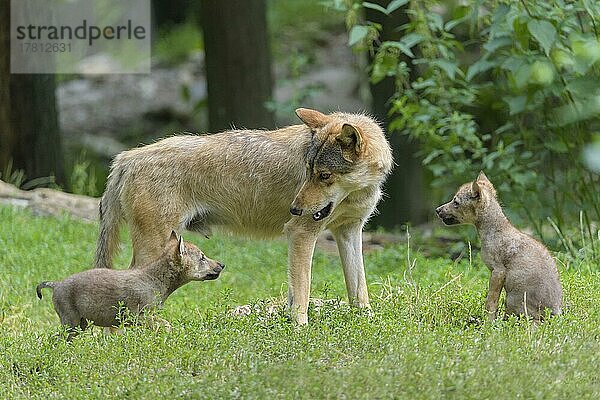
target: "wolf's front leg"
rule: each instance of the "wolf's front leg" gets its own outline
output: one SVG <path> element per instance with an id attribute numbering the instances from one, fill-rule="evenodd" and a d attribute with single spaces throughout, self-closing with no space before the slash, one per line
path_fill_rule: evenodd
<path id="1" fill-rule="evenodd" d="M 354 223 L 340 226 L 331 229 L 333 235 L 336 241 L 344 273 L 349 303 L 361 308 L 370 308 L 369 303 L 368 291 L 366 282 L 363 259 L 362 248 L 362 234 L 363 222 L 359 220 Z"/>
<path id="2" fill-rule="evenodd" d="M 489 289 L 488 294 L 486 300 L 486 309 L 488 313 L 488 320 L 492 321 L 496 320 L 499 299 L 501 292 L 505 282 L 506 272 L 502 266 L 497 268 L 492 268 L 492 271 L 489 282 Z"/>
<path id="3" fill-rule="evenodd" d="M 293 220 L 286 224 L 285 229 L 288 241 L 288 311 L 292 319 L 299 325 L 304 325 L 308 323 L 308 308 L 310 292 L 311 276 L 311 267 L 314 250 L 317 237 L 317 232 L 305 230 L 303 227 L 295 224 Z"/>

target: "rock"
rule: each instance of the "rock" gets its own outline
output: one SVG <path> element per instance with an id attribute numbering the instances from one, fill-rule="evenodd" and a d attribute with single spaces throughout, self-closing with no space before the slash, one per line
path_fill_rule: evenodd
<path id="1" fill-rule="evenodd" d="M 127 149 L 127 146 L 115 139 L 105 134 L 103 135 L 94 135 L 87 133 L 83 133 L 75 137 L 77 137 L 80 144 L 93 152 L 106 158 L 110 158 L 115 155 Z"/>
<path id="2" fill-rule="evenodd" d="M 93 222 L 97 220 L 98 216 L 99 199 L 90 197 L 66 193 L 57 190 L 45 188 L 36 189 L 31 191 L 24 191 L 2 181 L 0 181 L 0 203 L 29 209 L 36 215 L 45 215 L 60 216 L 63 212 L 87 222 Z"/>
<path id="3" fill-rule="evenodd" d="M 99 134 L 113 138 L 118 142 L 131 135 L 132 131 L 158 132 L 160 124 L 153 116 L 158 115 L 167 115 L 181 121 L 191 120 L 194 114 L 194 105 L 206 97 L 206 84 L 196 59 L 171 69 L 153 67 L 152 74 L 123 74 L 85 75 L 80 78 L 62 83 L 56 90 L 61 130 L 70 139 L 80 140 L 82 134 L 94 136 Z M 101 65 L 109 65 L 108 61 L 104 60 Z M 170 120 L 163 123 L 169 124 Z"/>
<path id="4" fill-rule="evenodd" d="M 133 145 L 172 133 L 171 129 L 199 132 L 205 130 L 205 109 L 200 110 L 195 106 L 207 97 L 207 92 L 203 52 L 190 54 L 188 61 L 172 67 L 153 65 L 151 74 L 99 74 L 103 71 L 110 71 L 117 62 L 106 55 L 98 55 L 79 66 L 83 72 L 90 73 L 79 78 L 61 83 L 56 91 L 61 129 L 68 138 L 67 142 L 75 141 L 94 152 L 99 151 L 102 156 L 114 156 L 106 152 L 118 150 L 120 146 L 96 146 L 88 137 L 99 135 L 112 138 L 117 142 L 131 141 Z M 273 94 L 277 110 L 277 124 L 281 126 L 299 122 L 293 111 L 297 106 L 311 107 L 326 111 L 342 111 L 357 112 L 369 109 L 364 97 L 365 87 L 360 59 L 346 46 L 347 33 L 327 34 L 321 45 L 315 51 L 315 60 L 301 76 L 290 78 L 284 75 L 289 71 L 280 65 L 274 65 L 276 76 Z"/>

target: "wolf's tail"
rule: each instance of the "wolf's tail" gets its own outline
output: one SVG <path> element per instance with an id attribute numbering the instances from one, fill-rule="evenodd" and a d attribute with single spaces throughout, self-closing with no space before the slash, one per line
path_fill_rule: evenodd
<path id="1" fill-rule="evenodd" d="M 36 288 L 36 292 L 39 299 L 42 299 L 42 289 L 45 288 L 53 288 L 55 283 L 56 282 L 47 281 L 43 281 L 45 282 L 41 282 Z"/>
<path id="2" fill-rule="evenodd" d="M 122 218 L 122 209 L 120 200 L 123 184 L 123 179 L 125 168 L 123 167 L 119 156 L 117 156 L 114 161 L 109 175 L 107 181 L 107 185 L 99 206 L 99 220 L 100 227 L 95 256 L 95 268 L 112 268 L 112 258 L 118 249 L 119 239 L 119 229 Z"/>

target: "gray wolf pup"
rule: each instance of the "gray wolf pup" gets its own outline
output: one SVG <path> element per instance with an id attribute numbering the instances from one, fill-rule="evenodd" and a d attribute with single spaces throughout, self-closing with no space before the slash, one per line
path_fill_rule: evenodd
<path id="1" fill-rule="evenodd" d="M 69 328 L 68 341 L 77 333 L 75 329 L 78 325 L 83 331 L 87 326 L 87 320 L 93 321 L 97 326 L 110 327 L 118 325 L 119 305 L 123 305 L 132 314 L 136 316 L 142 314 L 146 309 L 162 305 L 171 293 L 188 282 L 216 279 L 224 267 L 221 263 L 206 257 L 195 245 L 184 241 L 172 232 L 160 257 L 147 265 L 140 268 L 127 270 L 93 269 L 75 274 L 61 281 L 40 283 L 36 288 L 37 296 L 42 299 L 42 288 L 53 288 L 53 304 L 62 324 Z"/>
<path id="2" fill-rule="evenodd" d="M 304 123 L 272 131 L 258 130 L 236 130 L 205 136 L 189 135 L 173 136 L 148 145 L 123 152 L 115 157 L 100 206 L 100 230 L 95 261 L 96 268 L 110 268 L 112 258 L 118 246 L 119 225 L 124 219 L 129 225 L 133 249 L 132 268 L 143 265 L 156 256 L 170 230 L 187 229 L 208 235 L 214 230 L 255 238 L 275 237 L 285 233 L 288 240 L 288 308 L 293 319 L 300 324 L 307 323 L 312 258 L 317 237 L 326 227 L 331 230 L 337 242 L 350 302 L 360 307 L 368 307 L 369 303 L 362 256 L 362 228 L 381 198 L 381 187 L 393 164 L 391 149 L 380 126 L 370 117 L 358 114 L 334 113 L 327 115 L 311 109 L 299 109 L 295 112 Z"/>
<path id="3" fill-rule="evenodd" d="M 497 200 L 495 188 L 482 171 L 476 180 L 461 186 L 451 201 L 437 208 L 436 212 L 446 225 L 465 224 L 475 225 L 481 239 L 482 250 L 481 251 L 482 259 L 491 271 L 489 290 L 486 301 L 486 309 L 491 320 L 496 318 L 500 293 L 504 287 L 506 294 L 506 315 L 525 315 L 537 321 L 543 318 L 546 309 L 550 310 L 553 315 L 561 313 L 563 295 L 556 265 L 548 250 L 540 242 L 516 229 L 505 216 Z"/>

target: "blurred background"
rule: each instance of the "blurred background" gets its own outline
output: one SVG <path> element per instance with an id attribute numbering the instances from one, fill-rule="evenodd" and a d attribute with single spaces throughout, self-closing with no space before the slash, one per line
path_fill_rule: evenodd
<path id="1" fill-rule="evenodd" d="M 101 196 L 111 158 L 120 151 L 179 132 L 216 132 L 233 127 L 271 129 L 299 122 L 293 113 L 296 107 L 311 107 L 324 111 L 368 112 L 382 123 L 393 146 L 397 166 L 385 187 L 386 197 L 369 227 L 396 230 L 433 221 L 433 208 L 451 197 L 458 185 L 472 179 L 483 169 L 495 184 L 511 218 L 535 234 L 576 256 L 579 249 L 599 243 L 600 197 L 600 7 L 596 1 L 503 1 L 461 0 L 441 1 L 375 0 L 367 2 L 348 0 L 152 0 L 152 74 L 108 75 L 113 59 L 100 55 L 79 64 L 81 75 L 10 75 L 9 70 L 9 0 L 0 0 L 0 179 L 24 189 L 53 186 L 72 193 Z"/>

